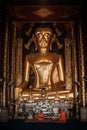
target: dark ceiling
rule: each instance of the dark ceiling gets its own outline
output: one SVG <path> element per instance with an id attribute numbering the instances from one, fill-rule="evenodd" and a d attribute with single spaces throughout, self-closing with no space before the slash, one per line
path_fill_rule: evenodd
<path id="1" fill-rule="evenodd" d="M 9 7 L 9 11 L 10 15 L 13 20 L 17 20 L 21 21 L 20 20 L 24 21 L 28 20 L 33 21 L 39 21 L 37 20 L 45 21 L 43 20 L 49 21 L 49 20 L 51 21 L 56 20 L 54 21 L 63 20 L 72 20 L 76 18 L 79 18 L 81 15 L 81 3 L 77 0 L 8 0 L 5 4 L 6 8 Z"/>
<path id="2" fill-rule="evenodd" d="M 16 6 L 12 5 L 14 6 L 10 6 L 10 16 L 15 20 L 44 20 L 42 21 L 47 20 L 47 21 L 52 20 L 64 20 L 68 19 L 70 20 L 74 18 L 80 17 L 80 7 L 78 6 L 68 6 L 60 5 L 62 6 L 58 5 L 54 6 L 50 5 L 36 5 L 38 6 L 30 5 L 32 6 L 28 5 L 22 6 L 24 5 L 19 6 L 15 5 Z"/>
<path id="3" fill-rule="evenodd" d="M 20 5 L 24 4 L 23 5 L 27 4 L 28 5 L 33 5 L 31 4 L 36 5 L 56 5 L 60 4 L 69 5 L 73 4 L 74 5 L 78 5 L 83 3 L 79 0 L 5 0 L 7 1 L 3 0 L 0 0 L 0 2 L 6 1 L 3 3 L 6 4 L 18 4 L 16 5 L 20 4 L 18 5 L 22 4 Z"/>

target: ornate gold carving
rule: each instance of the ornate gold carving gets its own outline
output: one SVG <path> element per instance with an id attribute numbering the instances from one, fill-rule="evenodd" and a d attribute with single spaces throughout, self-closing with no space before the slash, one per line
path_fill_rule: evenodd
<path id="1" fill-rule="evenodd" d="M 41 17 L 46 17 L 53 14 L 54 12 L 45 8 L 42 8 L 38 10 L 33 13 Z"/>
<path id="2" fill-rule="evenodd" d="M 79 42 L 80 49 L 79 47 L 80 51 L 79 49 L 80 55 L 80 65 L 81 69 L 80 67 L 81 71 L 80 69 L 81 73 L 81 77 L 82 81 L 81 79 L 82 83 L 80 84 L 82 84 L 81 89 L 81 95 L 82 93 L 81 97 L 82 101 L 82 106 L 85 107 L 86 105 L 86 95 L 85 84 L 85 80 L 84 82 L 83 77 L 85 77 L 85 73 L 84 62 L 84 56 L 83 43 L 82 30 L 82 26 L 80 22 L 79 26 L 79 30 L 80 44 Z"/>

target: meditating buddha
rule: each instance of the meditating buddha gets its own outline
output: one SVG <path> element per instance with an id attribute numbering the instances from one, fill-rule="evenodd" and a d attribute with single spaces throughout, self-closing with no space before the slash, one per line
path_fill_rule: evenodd
<path id="1" fill-rule="evenodd" d="M 41 27 L 43 28 L 37 28 L 34 35 L 34 40 L 37 47 L 37 52 L 26 55 L 24 65 L 24 77 L 23 81 L 19 86 L 19 88 L 21 92 L 25 91 L 28 84 L 30 80 L 30 72 L 32 68 L 34 75 L 34 85 L 32 87 L 32 91 L 38 91 L 44 88 L 45 89 L 48 91 L 52 91 L 55 90 L 55 86 L 57 86 L 57 87 L 64 83 L 64 68 L 63 59 L 61 55 L 54 52 L 49 51 L 52 43 L 53 37 L 53 32 L 51 28 Z"/>

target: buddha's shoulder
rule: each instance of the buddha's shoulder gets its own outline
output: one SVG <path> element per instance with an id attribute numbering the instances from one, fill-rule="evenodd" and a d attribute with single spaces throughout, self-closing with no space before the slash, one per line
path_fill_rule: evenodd
<path id="1" fill-rule="evenodd" d="M 38 54 L 35 53 L 29 53 L 31 54 L 27 54 L 25 57 L 25 58 L 29 58 L 34 57 Z"/>
<path id="2" fill-rule="evenodd" d="M 61 54 L 59 54 L 55 52 L 54 53 L 50 53 L 52 56 L 57 57 L 61 57 Z"/>

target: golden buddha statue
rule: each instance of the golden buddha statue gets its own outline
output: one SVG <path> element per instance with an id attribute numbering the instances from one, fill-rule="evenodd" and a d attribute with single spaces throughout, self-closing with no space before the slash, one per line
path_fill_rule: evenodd
<path id="1" fill-rule="evenodd" d="M 28 85 L 30 78 L 30 70 L 32 69 L 34 73 L 35 80 L 34 82 L 34 86 L 32 86 L 32 91 L 36 91 L 36 92 L 42 89 L 43 88 L 44 88 L 48 91 L 52 91 L 55 90 L 55 86 L 57 86 L 57 87 L 61 85 L 62 84 L 64 84 L 64 68 L 63 59 L 61 55 L 56 53 L 50 52 L 49 49 L 53 39 L 53 32 L 51 28 L 37 28 L 35 32 L 34 38 L 36 39 L 34 39 L 36 46 L 37 44 L 38 51 L 35 53 L 31 53 L 27 55 L 26 55 L 25 59 L 24 68 L 24 79 L 23 81 L 19 86 L 20 91 L 24 92 L 26 90 L 26 86 Z"/>

